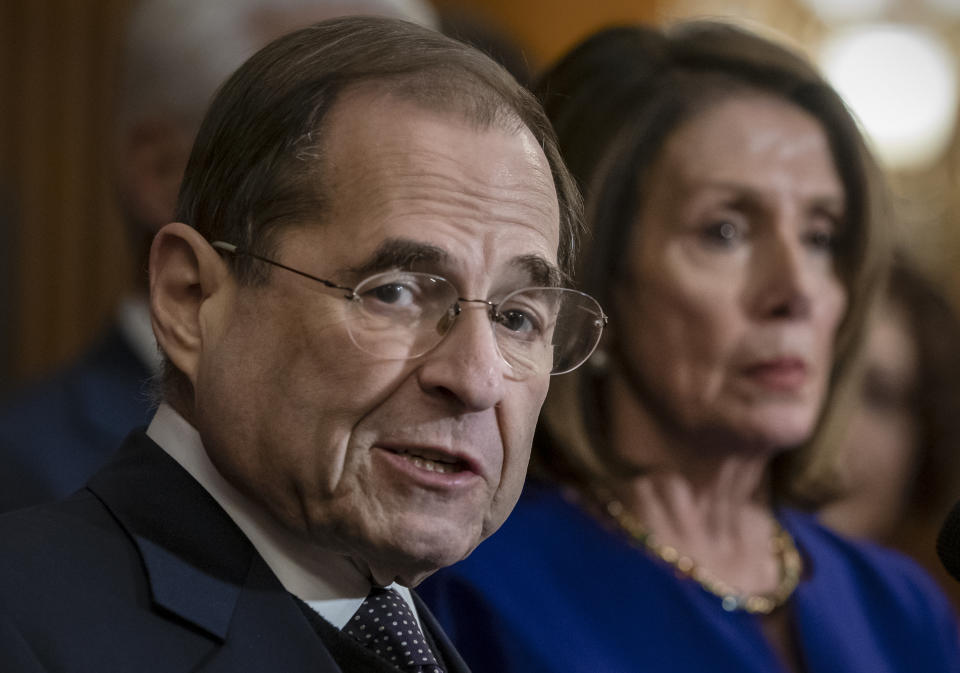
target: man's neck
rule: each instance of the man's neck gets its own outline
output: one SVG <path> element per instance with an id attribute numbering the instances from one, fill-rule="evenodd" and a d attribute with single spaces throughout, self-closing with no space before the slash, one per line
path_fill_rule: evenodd
<path id="1" fill-rule="evenodd" d="M 286 589 L 303 600 L 338 628 L 342 627 L 359 606 L 371 589 L 371 582 L 347 556 L 324 549 L 294 534 L 278 523 L 265 508 L 244 495 L 225 479 L 208 457 L 197 430 L 171 406 L 164 403 L 159 408 L 147 431 L 148 436 L 169 454 L 203 486 L 244 533 Z M 412 601 L 409 590 L 404 587 L 394 586 L 411 605 Z"/>

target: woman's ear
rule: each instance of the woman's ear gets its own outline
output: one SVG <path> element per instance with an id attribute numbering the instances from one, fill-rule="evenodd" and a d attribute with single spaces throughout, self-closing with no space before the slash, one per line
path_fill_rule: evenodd
<path id="1" fill-rule="evenodd" d="M 154 332 L 159 346 L 174 366 L 186 375 L 195 387 L 199 359 L 203 349 L 203 331 L 200 316 L 202 303 L 215 293 L 233 282 L 227 266 L 217 251 L 194 228 L 182 223 L 170 223 L 159 230 L 152 243 L 149 263 L 151 319 Z"/>

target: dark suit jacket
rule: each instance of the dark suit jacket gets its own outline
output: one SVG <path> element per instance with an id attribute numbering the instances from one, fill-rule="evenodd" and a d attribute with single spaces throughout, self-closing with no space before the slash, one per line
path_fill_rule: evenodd
<path id="1" fill-rule="evenodd" d="M 113 326 L 77 361 L 48 379 L 13 394 L 0 408 L 0 512 L 65 497 L 81 487 L 110 457 L 131 430 L 147 423 L 151 414 L 151 403 L 144 387 L 151 372 L 138 357 L 117 327 Z"/>
<path id="2" fill-rule="evenodd" d="M 129 437 L 115 458 L 80 491 L 64 501 L 0 515 L 0 670 L 4 672 L 143 673 L 279 671 L 285 673 L 332 673 L 341 671 L 297 604 L 234 523 L 197 481 L 140 431 Z M 415 598 L 422 620 L 448 666 L 448 673 L 467 673 L 467 669 L 429 611 Z"/>

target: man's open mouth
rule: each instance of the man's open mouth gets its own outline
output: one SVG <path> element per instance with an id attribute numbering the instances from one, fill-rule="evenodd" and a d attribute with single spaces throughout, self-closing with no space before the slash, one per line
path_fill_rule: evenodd
<path id="1" fill-rule="evenodd" d="M 389 448 L 390 452 L 400 456 L 419 468 L 428 471 L 440 473 L 456 473 L 469 469 L 466 462 L 453 457 L 425 450 L 415 449 L 409 450 L 405 449 Z"/>

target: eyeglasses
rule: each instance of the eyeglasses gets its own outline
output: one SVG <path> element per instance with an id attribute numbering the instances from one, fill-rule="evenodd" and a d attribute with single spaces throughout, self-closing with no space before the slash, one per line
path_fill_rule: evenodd
<path id="1" fill-rule="evenodd" d="M 244 250 L 224 241 L 214 241 L 211 246 L 225 252 L 246 256 L 321 283 L 318 289 L 335 290 L 350 302 L 350 313 L 345 325 L 351 340 L 362 351 L 384 359 L 411 359 L 425 354 L 437 346 L 450 331 L 465 304 L 481 304 L 487 310 L 500 356 L 512 370 L 511 377 L 519 379 L 538 374 L 562 374 L 573 370 L 586 361 L 596 347 L 608 320 L 598 302 L 589 295 L 572 289 L 551 287 L 528 287 L 513 291 L 497 302 L 460 297 L 457 289 L 447 279 L 433 274 L 396 270 L 379 273 L 366 278 L 353 288 L 343 286 Z"/>

